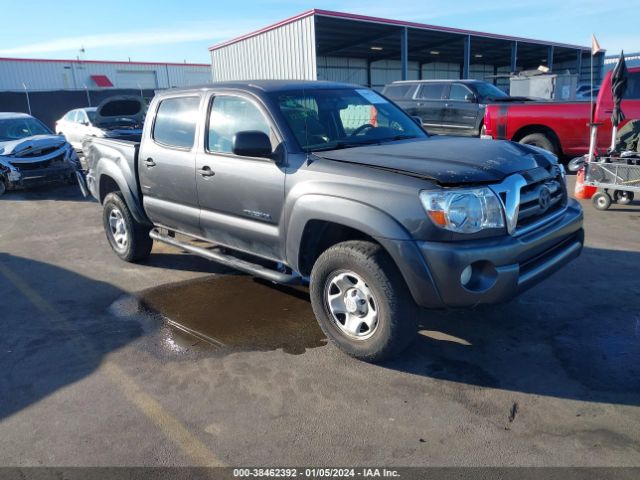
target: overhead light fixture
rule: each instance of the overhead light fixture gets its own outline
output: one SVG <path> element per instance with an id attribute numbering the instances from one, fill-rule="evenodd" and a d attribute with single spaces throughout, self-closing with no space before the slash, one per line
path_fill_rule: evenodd
<path id="1" fill-rule="evenodd" d="M 484 56 L 481 54 L 475 54 L 474 57 L 477 58 L 481 58 Z"/>
<path id="2" fill-rule="evenodd" d="M 546 57 L 545 59 L 541 59 L 541 62 L 546 63 L 547 61 Z"/>
<path id="3" fill-rule="evenodd" d="M 439 55 L 440 53 L 439 51 L 433 50 L 429 52 L 432 55 Z"/>
<path id="4" fill-rule="evenodd" d="M 376 51 L 382 51 L 383 49 L 383 47 L 379 46 L 371 46 L 370 49 Z"/>

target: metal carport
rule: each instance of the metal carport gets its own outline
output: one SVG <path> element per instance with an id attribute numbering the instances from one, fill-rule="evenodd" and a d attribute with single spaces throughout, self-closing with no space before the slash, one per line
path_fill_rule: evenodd
<path id="1" fill-rule="evenodd" d="M 439 78 L 474 78 L 488 80 L 498 84 L 508 82 L 505 77 L 512 72 L 534 69 L 544 64 L 553 72 L 579 73 L 582 81 L 589 81 L 590 48 L 547 41 L 529 39 L 388 19 L 315 9 L 230 41 L 211 47 L 213 77 L 217 80 L 243 80 L 263 78 L 321 79 L 347 81 L 379 88 L 393 80 Z M 598 81 L 604 54 L 598 54 L 593 60 L 594 78 Z"/>

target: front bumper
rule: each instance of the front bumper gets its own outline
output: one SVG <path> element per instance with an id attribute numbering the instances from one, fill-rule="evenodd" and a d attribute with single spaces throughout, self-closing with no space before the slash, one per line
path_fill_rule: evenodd
<path id="1" fill-rule="evenodd" d="M 22 187 L 27 187 L 49 183 L 68 179 L 75 174 L 77 167 L 74 163 L 68 163 L 58 167 L 49 167 L 38 169 L 21 170 L 20 168 L 16 168 L 5 176 L 8 186 L 13 188 Z"/>
<path id="2" fill-rule="evenodd" d="M 575 200 L 570 200 L 565 213 L 551 222 L 529 233 L 518 237 L 506 236 L 491 239 L 460 242 L 419 242 L 415 244 L 420 254 L 409 266 L 406 261 L 398 264 L 416 302 L 422 307 L 466 307 L 481 304 L 490 304 L 506 302 L 544 279 L 580 255 L 584 243 L 583 216 L 581 208 Z M 461 280 L 462 273 L 468 265 L 473 265 L 474 273 L 470 282 L 463 286 Z"/>

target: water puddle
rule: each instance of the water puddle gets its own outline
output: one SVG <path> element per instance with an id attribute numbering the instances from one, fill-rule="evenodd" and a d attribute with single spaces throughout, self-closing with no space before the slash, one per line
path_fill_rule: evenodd
<path id="1" fill-rule="evenodd" d="M 120 317 L 135 315 L 142 316 L 151 334 L 151 342 L 166 353 L 180 354 L 187 353 L 227 353 L 235 351 L 266 351 L 282 349 L 285 353 L 302 354 L 308 349 L 326 345 L 326 339 L 318 326 L 313 314 L 306 289 L 274 285 L 248 276 L 225 275 L 167 285 L 144 291 L 134 297 L 123 297 L 111 307 L 111 312 Z"/>

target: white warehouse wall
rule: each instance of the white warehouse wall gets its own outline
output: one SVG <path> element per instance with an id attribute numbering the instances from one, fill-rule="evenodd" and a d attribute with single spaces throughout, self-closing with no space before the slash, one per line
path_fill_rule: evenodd
<path id="1" fill-rule="evenodd" d="M 316 80 L 315 36 L 314 17 L 308 16 L 263 32 L 257 35 L 214 48 L 211 53 L 213 81 L 269 79 L 283 79 Z"/>
<path id="2" fill-rule="evenodd" d="M 178 64 L 82 61 L 56 60 L 0 59 L 0 91 L 23 91 L 25 87 L 31 91 L 100 89 L 91 78 L 91 75 L 106 75 L 116 88 L 142 88 L 147 89 L 181 87 L 212 82 L 210 65 L 190 64 Z"/>

